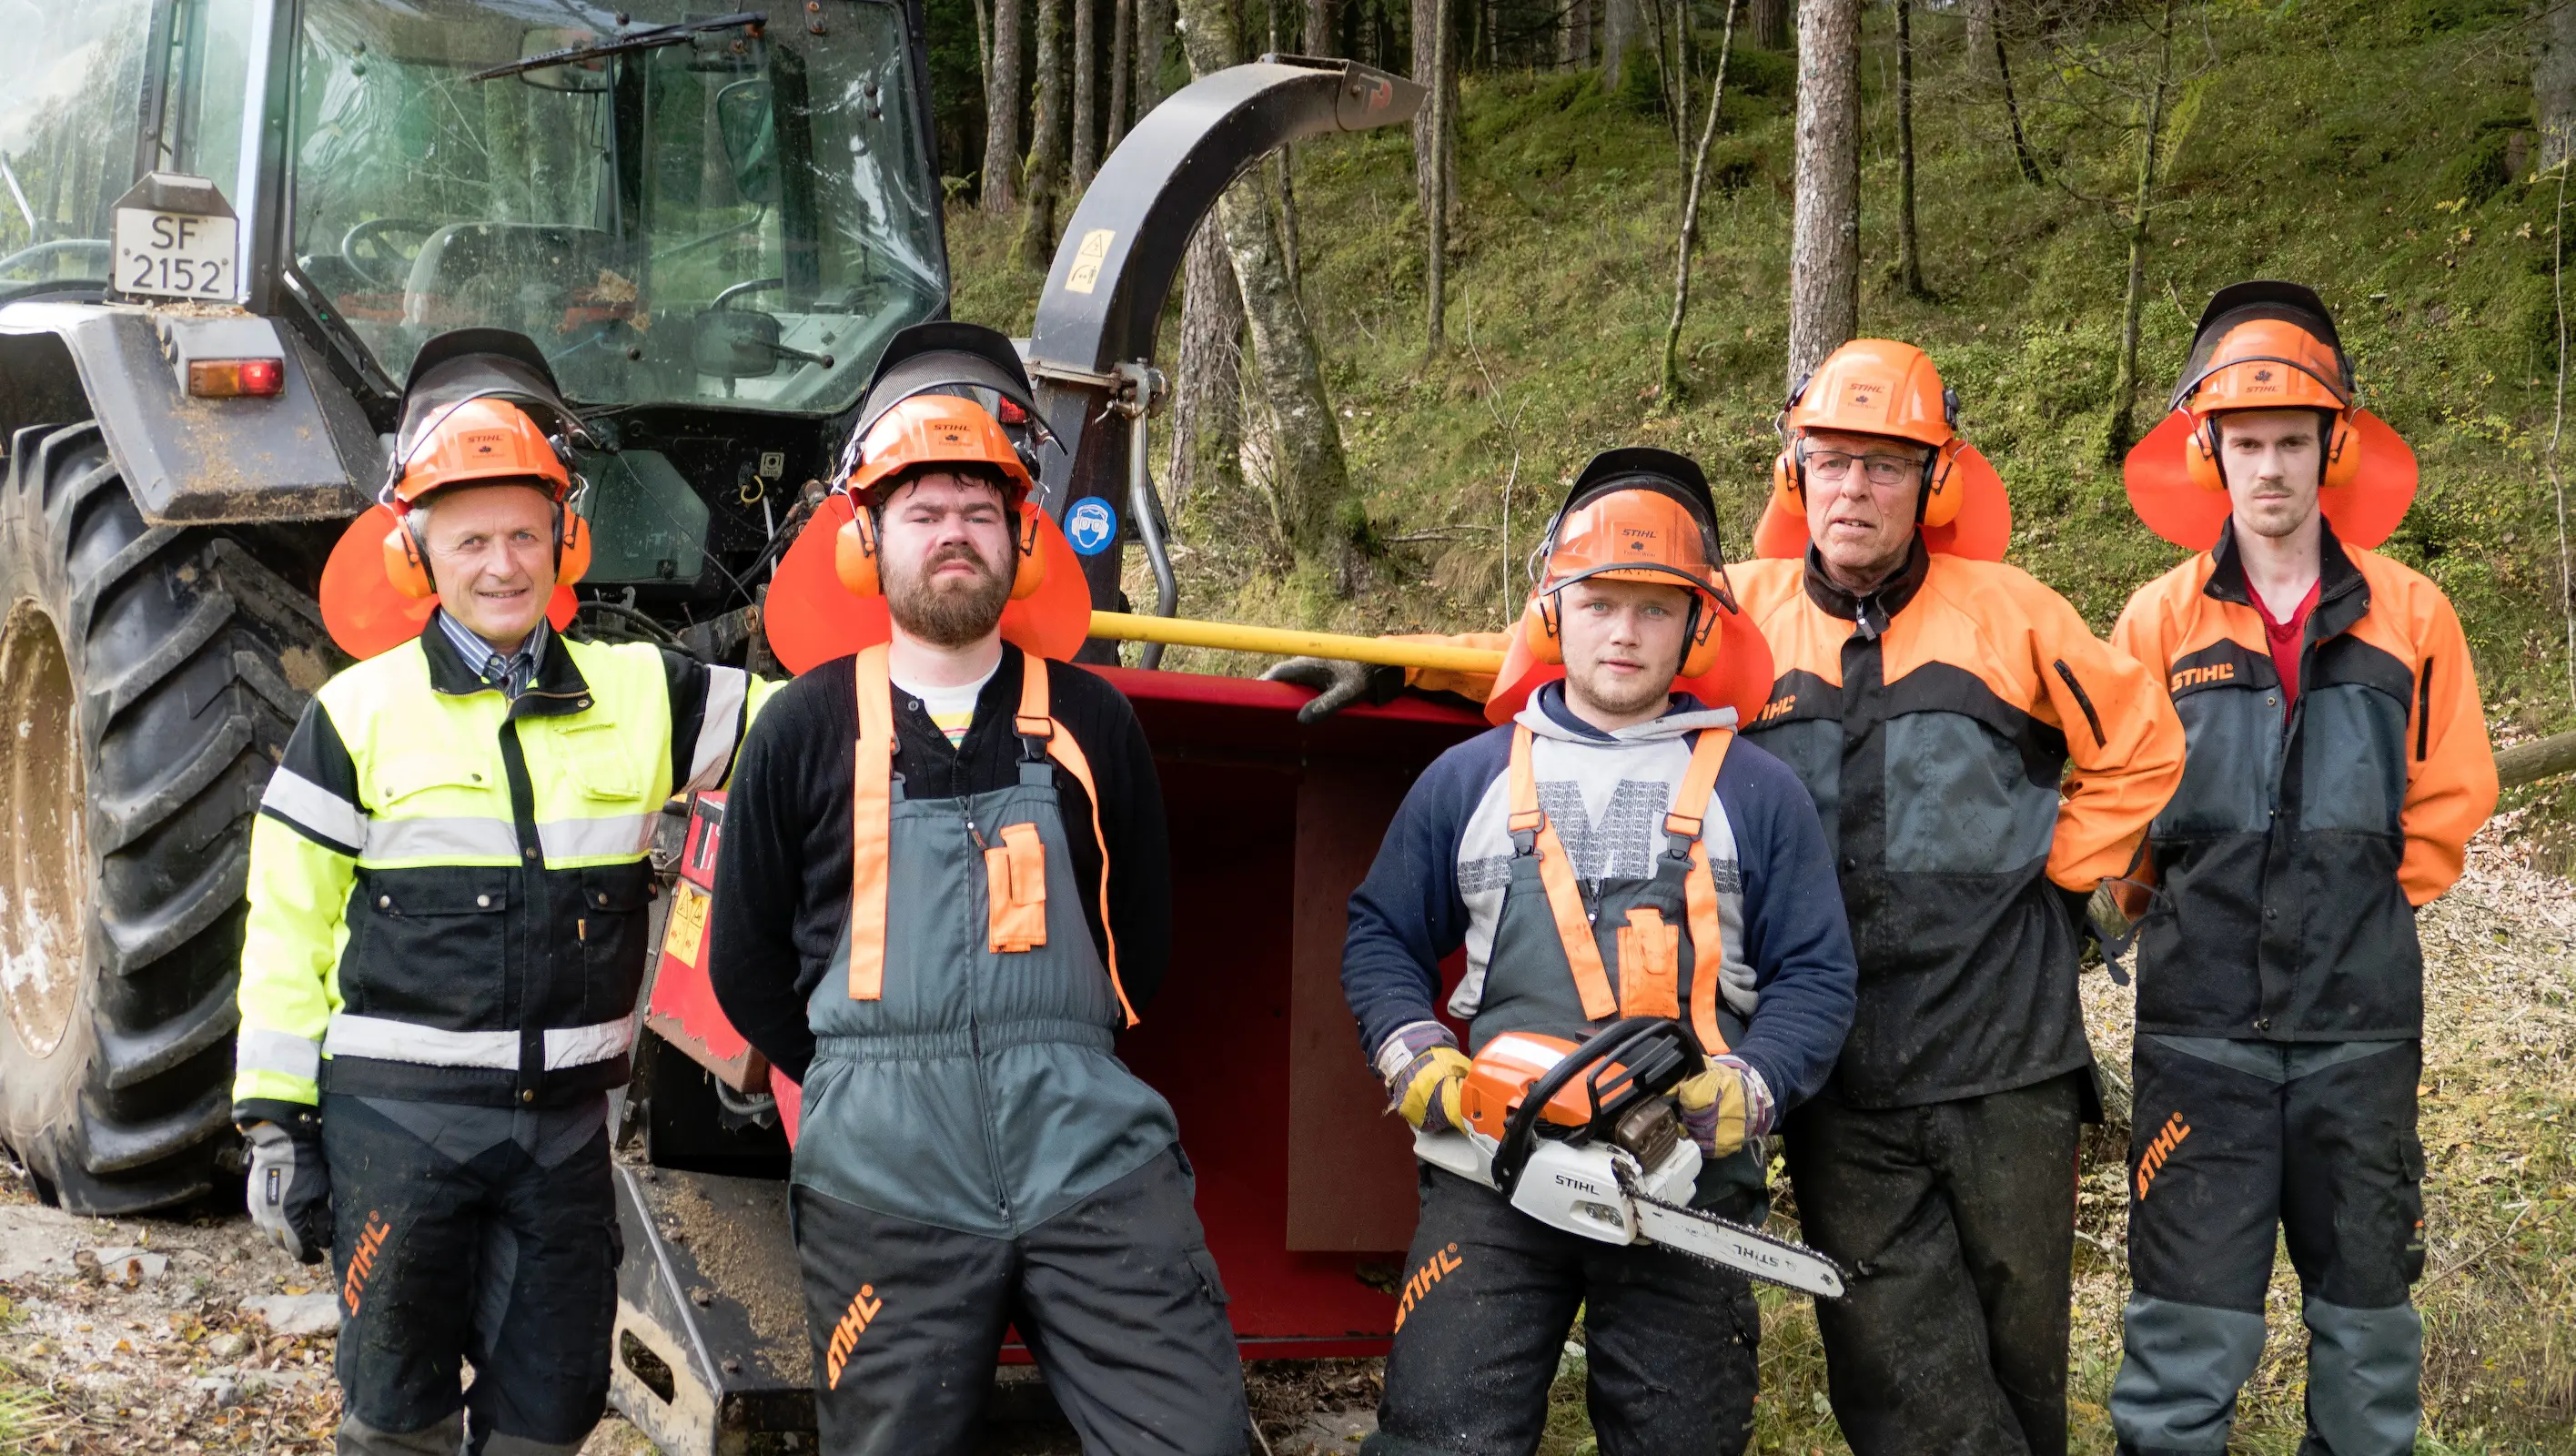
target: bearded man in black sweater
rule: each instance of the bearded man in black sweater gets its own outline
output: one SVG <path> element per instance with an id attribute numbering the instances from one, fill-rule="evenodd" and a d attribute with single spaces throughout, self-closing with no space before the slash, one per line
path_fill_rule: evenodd
<path id="1" fill-rule="evenodd" d="M 1247 1419 L 1238 1357 L 1169 1105 L 1113 1056 L 1113 1035 L 1158 988 L 1170 955 L 1168 843 L 1153 757 L 1125 698 L 1101 679 L 1003 643 L 1001 612 L 1035 583 L 1032 481 L 993 417 L 969 399 L 921 393 L 874 414 L 848 485 L 858 511 L 842 556 L 844 583 L 885 594 L 892 640 L 812 670 L 781 691 L 747 737 L 734 776 L 715 900 L 710 980 L 732 1024 L 804 1093 L 790 1200 L 807 1301 L 822 1448 L 836 1453 L 963 1452 L 973 1446 L 1005 1326 L 1016 1325 L 1087 1450 L 1217 1456 L 1245 1451 Z"/>

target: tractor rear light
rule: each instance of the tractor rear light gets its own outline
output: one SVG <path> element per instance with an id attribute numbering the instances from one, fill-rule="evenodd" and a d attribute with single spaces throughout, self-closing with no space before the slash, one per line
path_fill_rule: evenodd
<path id="1" fill-rule="evenodd" d="M 187 366 L 187 391 L 190 396 L 202 398 L 273 397 L 282 393 L 284 382 L 282 361 L 278 359 L 220 359 L 190 361 Z"/>
<path id="2" fill-rule="evenodd" d="M 1026 423 L 1028 416 L 1027 411 L 1017 403 L 1007 398 L 1002 398 L 999 402 L 999 421 L 1007 425 Z"/>

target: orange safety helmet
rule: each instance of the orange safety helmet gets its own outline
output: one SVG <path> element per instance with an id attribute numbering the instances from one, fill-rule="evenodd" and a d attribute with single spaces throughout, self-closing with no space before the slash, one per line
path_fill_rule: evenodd
<path id="1" fill-rule="evenodd" d="M 1927 527 L 1947 527 L 1957 518 L 1965 490 L 1955 467 L 1964 442 L 1955 430 L 1959 399 L 1945 386 L 1927 354 L 1912 345 L 1889 340 L 1857 339 L 1837 348 L 1792 389 L 1777 425 L 1783 443 L 1773 468 L 1774 492 L 1785 511 L 1804 516 L 1806 475 L 1801 441 L 1808 431 L 1821 430 L 1883 436 L 1930 446 L 1918 500 L 1918 523 Z"/>
<path id="2" fill-rule="evenodd" d="M 1044 553 L 1040 549 L 1042 512 L 1034 499 L 1035 485 L 1024 462 L 995 417 L 974 400 L 949 394 L 921 393 L 902 399 L 877 416 L 844 459 L 842 490 L 851 497 L 852 515 L 835 537 L 834 566 L 841 583 L 854 594 L 870 598 L 883 594 L 876 510 L 910 475 L 938 467 L 971 467 L 978 473 L 997 472 L 1003 477 L 1006 503 L 1015 513 L 1016 562 L 1010 596 L 1015 601 L 1033 597 L 1046 580 Z"/>
<path id="3" fill-rule="evenodd" d="M 1681 585 L 1692 592 L 1693 608 L 1678 678 L 1701 678 L 1715 665 L 1723 638 L 1720 618 L 1737 607 L 1725 576 L 1712 497 L 1697 464 L 1673 452 L 1641 447 L 1602 452 L 1585 467 L 1544 537 L 1538 554 L 1544 563 L 1521 620 L 1520 635 L 1534 662 L 1562 664 L 1562 590 L 1592 577 Z"/>
<path id="4" fill-rule="evenodd" d="M 2353 368 L 2322 298 L 2302 284 L 2258 280 L 2228 286 L 2215 294 L 2201 317 L 2167 416 L 2126 457 L 2123 476 L 2134 510 L 2158 535 L 2194 550 L 2213 546 L 2231 509 L 2220 451 L 2219 416 L 2233 411 L 2306 409 L 2321 415 L 2320 509 L 2344 540 L 2367 548 L 2384 540 L 2410 507 L 2418 478 L 2412 452 L 2388 425 L 2357 406 Z"/>
<path id="5" fill-rule="evenodd" d="M 571 586 L 586 572 L 592 553 L 587 523 L 568 506 L 574 481 L 563 450 L 519 406 L 492 395 L 471 395 L 434 417 L 425 431 L 399 450 L 380 501 L 397 519 L 382 543 L 385 574 L 398 593 L 421 600 L 437 594 L 427 560 L 425 532 L 418 508 L 436 492 L 465 484 L 513 482 L 544 490 L 555 505 L 558 586 Z"/>

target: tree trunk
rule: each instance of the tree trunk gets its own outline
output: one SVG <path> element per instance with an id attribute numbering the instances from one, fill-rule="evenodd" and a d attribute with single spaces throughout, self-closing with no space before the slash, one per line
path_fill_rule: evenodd
<path id="1" fill-rule="evenodd" d="M 1168 482 L 1171 502 L 1176 510 L 1195 490 L 1208 489 L 1223 493 L 1240 483 L 1242 333 L 1245 314 L 1240 289 L 1224 244 L 1221 222 L 1213 213 L 1198 227 L 1185 256 L 1181 337 L 1176 360 Z"/>
<path id="2" fill-rule="evenodd" d="M 981 203 L 988 212 L 1007 213 L 1017 205 L 1020 161 L 1020 108 L 1023 88 L 1020 39 L 1025 0 L 994 0 L 991 48 L 986 74 L 987 134 L 982 183 Z"/>
<path id="3" fill-rule="evenodd" d="M 1685 195 L 1677 251 L 1675 298 L 1663 352 L 1661 402 L 1667 410 L 1679 404 L 1685 388 L 1679 365 L 1679 346 L 1688 304 L 1691 269 L 1697 234 L 1697 217 L 1705 179 L 1710 145 L 1716 128 L 1736 26 L 1737 0 L 1727 0 L 1720 53 L 1705 121 L 1701 129 Z"/>
<path id="4" fill-rule="evenodd" d="M 1897 118 L 1899 146 L 1899 284 L 1910 297 L 1929 297 L 1922 275 L 1916 216 L 1916 158 L 1912 124 L 1913 60 L 1910 27 L 1911 0 L 1894 0 L 1898 45 L 1899 73 Z"/>
<path id="5" fill-rule="evenodd" d="M 1072 0 L 1074 11 L 1073 41 L 1071 55 L 1071 95 L 1070 196 L 1079 197 L 1098 168 L 1098 58 L 1097 11 L 1100 0 Z"/>
<path id="6" fill-rule="evenodd" d="M 1560 35 L 1559 65 L 1568 69 L 1579 69 L 1589 66 L 1591 59 L 1591 37 L 1592 15 L 1589 0 L 1570 0 Z"/>
<path id="7" fill-rule="evenodd" d="M 1754 44 L 1766 50 L 1777 52 L 1789 50 L 1792 19 L 1796 10 L 1795 0 L 1751 0 L 1748 17 Z"/>
<path id="8" fill-rule="evenodd" d="M 1305 54 L 1317 57 L 1337 57 L 1343 53 L 1335 38 L 1331 0 L 1305 0 L 1301 48 Z"/>
<path id="9" fill-rule="evenodd" d="M 1427 351 L 1436 356 L 1445 341 L 1445 256 L 1447 249 L 1446 207 L 1427 211 Z M 1431 91 L 1433 144 L 1430 149 L 1434 172 L 1431 190 L 1434 196 L 1448 192 L 1447 167 L 1451 118 L 1447 87 L 1444 83 Z M 1450 0 L 1434 0 L 1433 74 L 1445 83 L 1453 63 L 1450 30 Z"/>
<path id="10" fill-rule="evenodd" d="M 2006 45 L 1999 26 L 1994 32 L 1993 53 L 2018 165 L 2025 179 L 2033 186 L 2045 185 L 2042 173 L 2026 141 L 2013 88 Z"/>
<path id="11" fill-rule="evenodd" d="M 1109 63 L 1108 112 L 1103 158 L 1116 149 L 1129 126 L 1129 99 L 1135 49 L 1135 0 L 1115 0 L 1113 28 Z"/>
<path id="12" fill-rule="evenodd" d="M 1301 259 L 1297 208 L 1294 187 L 1294 144 L 1283 143 L 1276 153 L 1276 183 L 1279 206 L 1278 221 L 1282 253 L 1292 296 L 1302 294 Z M 1278 0 L 1269 5 L 1267 49 L 1272 54 L 1282 53 L 1279 25 L 1281 5 Z"/>
<path id="13" fill-rule="evenodd" d="M 1630 51 L 1642 44 L 1643 18 L 1639 9 L 1644 0 L 1605 0 L 1604 9 L 1602 62 L 1604 90 L 1615 91 L 1621 85 Z"/>
<path id="14" fill-rule="evenodd" d="M 1174 24 L 1174 0 L 1134 0 L 1136 15 L 1135 73 L 1133 110 L 1135 119 L 1140 121 L 1165 99 L 1161 84 L 1163 62 Z"/>
<path id="15" fill-rule="evenodd" d="M 1966 0 L 1961 7 L 1964 17 L 1964 51 L 1970 75 L 1980 80 L 1992 80 L 1996 71 L 1997 0 Z"/>
<path id="16" fill-rule="evenodd" d="M 1218 215 L 1241 292 L 1252 345 L 1253 378 L 1269 440 L 1272 506 L 1282 536 L 1299 559 L 1327 565 L 1343 576 L 1349 542 L 1337 529 L 1337 517 L 1348 490 L 1348 477 L 1337 426 L 1323 388 L 1318 351 L 1291 290 L 1269 208 L 1255 185 L 1240 183 L 1220 197 Z M 1194 75 L 1204 76 L 1233 63 L 1241 51 L 1236 25 L 1225 0 L 1182 0 L 1184 49 Z"/>
<path id="17" fill-rule="evenodd" d="M 1453 211 L 1456 205 L 1455 130 L 1449 131 L 1438 168 L 1430 162 L 1433 106 L 1427 102 L 1417 112 L 1413 122 L 1414 164 L 1418 206 L 1426 220 L 1430 215 L 1434 171 L 1443 179 L 1447 207 Z M 1443 98 L 1453 109 L 1457 102 L 1454 64 L 1447 85 L 1435 80 L 1435 38 L 1441 26 L 1439 0 L 1410 0 L 1412 35 L 1411 77 L 1419 84 Z"/>
<path id="18" fill-rule="evenodd" d="M 1799 12 L 1795 196 L 1791 262 L 1788 380 L 1793 389 L 1827 354 L 1857 333 L 1858 275 L 1858 41 L 1860 0 L 1803 0 Z"/>
<path id="19" fill-rule="evenodd" d="M 2114 404 L 2107 434 L 2107 460 L 2117 463 L 2134 443 L 2134 416 L 2138 380 L 2137 361 L 2144 293 L 2144 262 L 2149 244 L 2152 194 L 2154 186 L 2162 116 L 2171 79 L 2175 0 L 2164 0 L 2159 67 L 2141 140 L 2131 229 L 2120 360 L 2114 386 Z"/>
<path id="20" fill-rule="evenodd" d="M 1037 83 L 1030 152 L 1025 176 L 1023 217 L 1016 255 L 1023 267 L 1042 273 L 1050 266 L 1055 240 L 1055 204 L 1063 173 L 1067 141 L 1064 24 L 1065 0 L 1036 0 L 1035 57 Z"/>
<path id="21" fill-rule="evenodd" d="M 2536 11 L 2532 74 L 2535 119 L 2543 137 L 2537 165 L 2551 167 L 2571 153 L 2570 135 L 2576 132 L 2576 0 L 2533 0 Z"/>

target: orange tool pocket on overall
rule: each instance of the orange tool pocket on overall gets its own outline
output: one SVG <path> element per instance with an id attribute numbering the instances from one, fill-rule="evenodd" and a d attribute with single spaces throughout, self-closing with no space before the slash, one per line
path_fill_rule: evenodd
<path id="1" fill-rule="evenodd" d="M 988 949 L 998 953 L 1023 952 L 1046 943 L 1046 869 L 1044 844 L 1034 825 L 1023 823 L 1004 826 L 1000 831 L 1002 843 L 984 849 L 988 888 Z"/>
<path id="2" fill-rule="evenodd" d="M 1515 729 L 1510 758 L 1510 829 L 1515 833 L 1534 832 L 1541 882 L 1587 1018 L 1598 1022 L 1614 1015 L 1680 1017 L 1678 962 L 1681 927 L 1667 922 L 1655 907 L 1632 907 L 1616 933 L 1620 988 L 1615 995 L 1568 855 L 1538 801 L 1532 758 L 1533 734 L 1525 725 Z M 1714 1055 L 1727 1049 L 1716 1015 L 1723 937 L 1722 921 L 1700 831 L 1702 814 L 1734 734 L 1731 729 L 1702 730 L 1665 825 L 1667 833 L 1689 839 L 1690 869 L 1685 890 L 1696 965 L 1692 990 L 1692 1024 L 1705 1050 Z"/>

